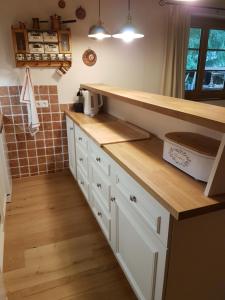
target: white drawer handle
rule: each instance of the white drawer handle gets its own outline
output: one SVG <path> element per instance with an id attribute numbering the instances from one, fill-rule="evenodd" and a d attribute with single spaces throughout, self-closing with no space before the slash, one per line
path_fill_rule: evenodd
<path id="1" fill-rule="evenodd" d="M 137 202 L 137 198 L 133 195 L 130 196 L 130 201 L 136 203 Z"/>
<path id="2" fill-rule="evenodd" d="M 96 157 L 96 161 L 99 162 L 101 161 L 101 158 L 100 157 Z"/>
<path id="3" fill-rule="evenodd" d="M 98 216 L 102 217 L 102 213 L 100 212 L 96 213 L 98 214 Z"/>

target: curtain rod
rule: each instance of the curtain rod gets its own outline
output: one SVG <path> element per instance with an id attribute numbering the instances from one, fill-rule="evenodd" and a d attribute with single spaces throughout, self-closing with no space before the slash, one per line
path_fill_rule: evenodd
<path id="1" fill-rule="evenodd" d="M 202 8 L 209 9 L 218 10 L 225 11 L 225 8 L 213 7 L 209 6 L 193 5 L 188 4 L 188 6 L 198 8 Z M 186 6 L 185 5 L 184 3 L 175 3 L 170 1 L 164 0 L 159 0 L 159 4 L 160 6 L 171 5 L 182 5 Z"/>

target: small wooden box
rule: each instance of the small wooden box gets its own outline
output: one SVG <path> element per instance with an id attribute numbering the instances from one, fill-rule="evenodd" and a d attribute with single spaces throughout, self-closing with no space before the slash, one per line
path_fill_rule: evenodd
<path id="1" fill-rule="evenodd" d="M 217 153 L 219 148 L 220 142 L 216 140 L 199 134 L 188 132 L 174 132 L 166 134 L 164 142 L 163 157 L 164 159 L 186 173 L 198 180 L 202 181 L 207 182 L 215 159 Z"/>

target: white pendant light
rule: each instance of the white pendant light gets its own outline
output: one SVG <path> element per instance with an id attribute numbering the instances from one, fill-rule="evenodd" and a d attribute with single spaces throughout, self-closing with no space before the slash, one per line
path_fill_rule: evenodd
<path id="1" fill-rule="evenodd" d="M 97 24 L 92 26 L 89 30 L 89 32 L 88 37 L 99 40 L 102 40 L 106 38 L 110 38 L 111 36 L 105 28 L 104 29 L 103 22 L 101 20 L 101 1 L 99 0 L 99 16 Z"/>
<path id="2" fill-rule="evenodd" d="M 121 39 L 128 43 L 133 41 L 134 39 L 143 38 L 144 36 L 144 34 L 140 33 L 134 26 L 132 23 L 131 10 L 130 4 L 130 0 L 128 0 L 128 19 L 126 25 L 123 27 L 122 28 L 119 33 L 113 35 L 113 38 L 116 38 Z"/>

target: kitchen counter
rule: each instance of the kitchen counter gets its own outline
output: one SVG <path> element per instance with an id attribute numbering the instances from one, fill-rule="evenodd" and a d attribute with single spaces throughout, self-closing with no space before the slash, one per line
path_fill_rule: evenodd
<path id="1" fill-rule="evenodd" d="M 83 129 L 86 134 L 92 138 L 95 142 L 101 146 L 107 144 L 117 143 L 130 141 L 141 140 L 149 139 L 151 135 L 150 133 L 131 124 L 117 119 L 107 114 L 100 114 L 93 118 L 85 115 L 81 113 L 77 113 L 66 111 L 67 115 L 72 118 L 73 121 Z"/>
<path id="2" fill-rule="evenodd" d="M 0 113 L 0 134 L 2 132 L 3 126 L 3 114 Z"/>
<path id="3" fill-rule="evenodd" d="M 148 139 L 137 141 L 117 143 L 113 140 L 111 145 L 108 138 L 106 144 L 101 144 L 103 150 L 133 177 L 142 187 L 153 195 L 171 214 L 175 219 L 179 220 L 199 215 L 218 210 L 225 209 L 225 196 L 209 197 L 204 196 L 205 185 L 189 176 L 162 159 L 163 144 L 161 140 L 154 136 L 150 136 Z M 66 114 L 78 125 L 84 130 L 87 124 L 91 124 L 92 131 L 95 135 L 99 134 L 99 124 L 106 124 L 117 120 L 108 114 L 99 114 L 96 118 L 91 118 L 82 114 L 66 111 Z M 94 137 L 89 133 L 90 138 Z"/>

